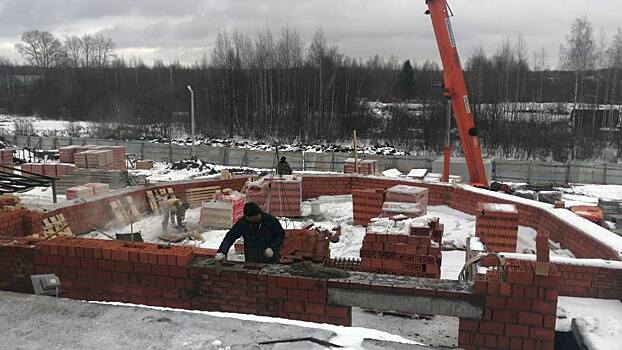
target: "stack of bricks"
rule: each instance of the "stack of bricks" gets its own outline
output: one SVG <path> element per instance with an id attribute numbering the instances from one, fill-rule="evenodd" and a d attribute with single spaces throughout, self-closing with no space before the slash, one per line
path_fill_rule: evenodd
<path id="1" fill-rule="evenodd" d="M 248 183 L 246 193 L 247 201 L 256 203 L 266 212 L 270 213 L 275 216 L 286 217 L 300 217 L 302 214 L 301 210 L 302 194 L 302 180 L 296 176 L 274 177 L 267 176 L 257 181 Z"/>
<path id="2" fill-rule="evenodd" d="M 360 253 L 361 259 L 361 268 L 368 272 L 419 277 L 436 279 L 440 278 L 440 269 L 442 261 L 441 242 L 443 231 L 443 225 L 439 223 L 438 219 L 420 222 L 416 221 L 407 223 L 405 227 L 393 226 L 370 226 L 365 235 Z"/>
<path id="3" fill-rule="evenodd" d="M 83 148 L 83 146 L 77 145 L 71 145 L 59 148 L 59 157 L 61 162 L 68 163 L 74 163 L 75 159 L 74 155 L 78 150 Z"/>
<path id="4" fill-rule="evenodd" d="M 0 241 L 0 269 L 2 272 L 0 275 L 0 290 L 4 290 L 23 293 L 32 293 L 32 285 L 30 281 L 30 276 L 35 273 L 34 258 L 34 250 L 33 241 L 22 239 L 16 240 L 8 240 Z"/>
<path id="5" fill-rule="evenodd" d="M 59 178 L 66 175 L 70 175 L 74 174 L 75 170 L 75 166 L 73 164 L 59 163 L 26 163 L 21 165 L 21 170 L 36 174 L 42 175 L 55 178 Z M 28 176 L 28 173 L 23 175 Z"/>
<path id="6" fill-rule="evenodd" d="M 93 188 L 89 187 L 81 186 L 74 186 L 76 187 L 71 187 L 66 189 L 66 198 L 67 200 L 71 200 L 80 198 L 82 199 L 86 199 L 94 197 L 95 193 L 94 194 Z"/>
<path id="7" fill-rule="evenodd" d="M 239 266 L 231 265 L 217 271 L 213 269 L 194 269 L 193 272 L 199 280 L 200 294 L 192 300 L 193 309 L 253 314 L 263 316 L 278 317 L 320 323 L 327 323 L 347 326 L 351 326 L 351 307 L 333 306 L 327 304 L 327 281 L 289 276 L 269 273 L 259 272 L 260 266 L 249 265 Z"/>
<path id="8" fill-rule="evenodd" d="M 376 173 L 377 169 L 376 165 L 377 161 L 375 160 L 364 160 L 358 159 L 358 174 L 368 175 L 372 175 Z M 349 173 L 357 173 L 357 171 L 355 159 L 350 158 L 345 161 L 344 167 L 344 173 L 348 174 Z"/>
<path id="9" fill-rule="evenodd" d="M 229 195 L 220 195 L 215 201 L 202 203 L 200 218 L 200 223 L 205 227 L 225 229 L 231 228 L 243 215 L 244 201 L 244 197 L 237 193 Z"/>
<path id="10" fill-rule="evenodd" d="M 109 184 L 101 183 L 87 183 L 82 186 L 83 187 L 89 188 L 93 191 L 93 195 L 98 195 L 109 192 L 110 188 Z"/>
<path id="11" fill-rule="evenodd" d="M 554 350 L 557 301 L 559 292 L 560 276 L 554 265 L 549 265 L 548 276 L 539 276 L 534 273 L 534 262 L 507 259 L 504 271 L 490 270 L 485 274 L 476 275 L 475 288 L 475 293 L 485 297 L 484 315 L 482 320 L 474 320 L 460 319 L 459 328 L 459 347 L 469 350 L 484 349 Z"/>
<path id="12" fill-rule="evenodd" d="M 493 252 L 516 252 L 517 238 L 519 220 L 518 211 L 515 205 L 511 204 L 487 203 L 478 203 L 478 208 L 476 218 L 476 234 L 485 245 L 488 251 Z"/>
<path id="13" fill-rule="evenodd" d="M 265 204 L 268 212 L 275 216 L 284 217 L 300 217 L 302 214 L 301 210 L 302 192 L 302 183 L 301 179 L 294 177 L 287 177 L 283 178 L 266 178 L 265 180 L 268 185 L 267 196 Z"/>
<path id="14" fill-rule="evenodd" d="M 422 216 L 421 204 L 417 203 L 409 203 L 391 202 L 385 201 L 383 205 L 381 217 L 386 218 L 416 218 Z"/>
<path id="15" fill-rule="evenodd" d="M 329 240 L 314 229 L 294 229 L 285 231 L 285 239 L 280 251 L 281 257 L 280 262 L 283 264 L 289 264 L 302 261 L 311 261 L 315 263 L 323 263 L 330 258 Z"/>
<path id="16" fill-rule="evenodd" d="M 14 172 L 12 171 L 14 170 L 5 168 L 5 167 L 9 167 L 13 168 L 14 167 L 13 158 L 13 150 L 11 149 L 3 149 L 1 150 L 0 151 L 0 167 L 3 171 L 11 173 Z"/>
<path id="17" fill-rule="evenodd" d="M 421 215 L 426 215 L 427 211 L 429 192 L 427 188 L 413 186 L 403 185 L 398 185 L 390 188 L 386 190 L 385 200 L 386 202 L 409 203 L 415 203 L 419 204 L 421 211 Z"/>
<path id="18" fill-rule="evenodd" d="M 354 225 L 360 225 L 367 226 L 370 220 L 378 217 L 382 214 L 384 199 L 384 189 L 367 189 L 365 190 L 352 190 L 353 210 Z"/>
<path id="19" fill-rule="evenodd" d="M 105 146 L 107 149 L 112 151 L 113 161 L 109 168 L 109 169 L 114 170 L 127 170 L 126 155 L 126 148 L 123 146 Z"/>
<path id="20" fill-rule="evenodd" d="M 35 273 L 56 273 L 61 281 L 64 294 L 67 298 L 90 300 L 127 302 L 141 304 L 182 308 L 190 308 L 192 293 L 194 285 L 191 279 L 189 265 L 194 258 L 193 248 L 180 246 L 162 247 L 152 244 L 63 237 L 37 244 L 35 251 Z"/>

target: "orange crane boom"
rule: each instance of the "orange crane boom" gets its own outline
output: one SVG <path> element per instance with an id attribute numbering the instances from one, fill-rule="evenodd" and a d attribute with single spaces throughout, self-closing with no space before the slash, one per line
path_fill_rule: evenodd
<path id="1" fill-rule="evenodd" d="M 451 103 L 458 128 L 461 142 L 470 178 L 470 184 L 475 186 L 488 188 L 488 183 L 478 139 L 478 130 L 475 126 L 471 110 L 463 72 L 450 19 L 450 12 L 446 0 L 425 0 L 428 7 L 426 13 L 430 15 L 443 65 L 445 96 L 451 99 Z M 445 173 L 448 172 L 448 153 L 446 149 Z"/>

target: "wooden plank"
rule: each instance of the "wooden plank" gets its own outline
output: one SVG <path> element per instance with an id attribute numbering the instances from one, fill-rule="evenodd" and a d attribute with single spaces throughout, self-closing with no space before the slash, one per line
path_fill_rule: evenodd
<path id="1" fill-rule="evenodd" d="M 128 205 L 130 212 L 132 216 L 132 221 L 135 222 L 139 221 L 141 219 L 141 215 L 137 208 L 133 199 L 131 196 L 126 196 L 125 199 Z"/>
<path id="2" fill-rule="evenodd" d="M 186 192 L 187 193 L 201 192 L 208 191 L 219 190 L 222 188 L 219 186 L 212 186 L 208 187 L 196 188 L 187 189 Z"/>
<path id="3" fill-rule="evenodd" d="M 128 225 L 129 221 L 124 212 L 121 204 L 119 200 L 111 202 L 110 201 L 110 206 L 115 217 L 118 222 L 123 225 Z"/>
<path id="4" fill-rule="evenodd" d="M 155 196 L 151 190 L 146 191 L 146 192 L 149 204 L 153 214 L 160 214 L 160 210 L 158 206 L 158 203 Z"/>

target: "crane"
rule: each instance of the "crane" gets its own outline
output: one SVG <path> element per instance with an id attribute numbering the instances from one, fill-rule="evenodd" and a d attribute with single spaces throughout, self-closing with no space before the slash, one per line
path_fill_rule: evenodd
<path id="1" fill-rule="evenodd" d="M 451 11 L 446 0 L 425 0 L 428 7 L 426 14 L 430 15 L 443 66 L 444 82 L 444 94 L 449 100 L 450 109 L 448 105 L 449 123 L 451 110 L 453 110 L 470 178 L 470 184 L 479 187 L 488 188 L 488 183 L 478 139 L 478 130 L 475 125 L 469 102 L 468 93 L 451 23 Z M 444 155 L 444 167 L 443 180 L 447 182 L 449 175 L 449 163 L 451 151 L 449 140 L 447 140 Z"/>

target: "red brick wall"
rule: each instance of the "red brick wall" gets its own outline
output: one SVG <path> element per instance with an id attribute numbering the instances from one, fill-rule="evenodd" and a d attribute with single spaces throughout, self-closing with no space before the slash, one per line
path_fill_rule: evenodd
<path id="1" fill-rule="evenodd" d="M 28 293 L 32 292 L 32 285 L 30 281 L 30 275 L 34 274 L 35 269 L 34 258 L 34 246 L 28 241 L 24 239 L 13 241 L 0 241 L 0 290 Z"/>
<path id="2" fill-rule="evenodd" d="M 17 209 L 10 211 L 0 211 L 0 236 L 9 237 L 7 238 L 16 237 L 24 237 L 24 215 L 27 211 L 23 209 Z"/>
<path id="3" fill-rule="evenodd" d="M 472 215 L 476 214 L 478 202 L 506 203 L 515 203 L 519 212 L 519 225 L 531 227 L 539 231 L 544 230 L 550 232 L 551 239 L 562 244 L 564 248 L 570 249 L 578 258 L 596 258 L 608 260 L 620 260 L 618 253 L 602 243 L 567 224 L 553 215 L 539 208 L 462 189 L 439 184 L 421 183 L 400 180 L 358 176 L 316 176 L 303 178 L 303 198 L 312 198 L 321 195 L 335 195 L 344 194 L 344 189 L 350 188 L 348 194 L 353 190 L 376 188 L 386 189 L 399 184 L 411 185 L 429 188 L 429 205 L 447 205 L 452 208 Z M 333 191 L 333 183 L 339 183 Z M 349 181 L 349 186 L 343 181 Z"/>
<path id="4" fill-rule="evenodd" d="M 549 277 L 535 276 L 531 263 L 526 261 L 508 261 L 508 273 L 502 279 L 498 271 L 492 271 L 485 275 L 478 275 L 475 284 L 475 294 L 485 296 L 484 318 L 480 321 L 460 319 L 458 345 L 466 350 L 485 349 L 553 350 L 554 346 L 557 302 L 560 277 L 554 266 L 550 264 Z"/>
<path id="5" fill-rule="evenodd" d="M 617 299 L 622 300 L 622 269 L 614 269 L 601 267 L 583 266 L 556 263 L 555 265 L 561 274 L 562 278 L 560 289 L 560 295 L 565 296 L 605 299 Z"/>

